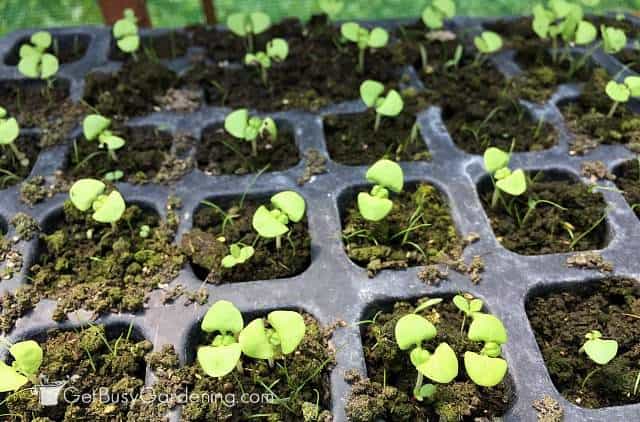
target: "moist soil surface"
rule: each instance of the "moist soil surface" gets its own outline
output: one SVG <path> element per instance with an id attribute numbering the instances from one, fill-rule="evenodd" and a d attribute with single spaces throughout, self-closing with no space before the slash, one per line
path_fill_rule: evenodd
<path id="1" fill-rule="evenodd" d="M 9 146 L 0 146 L 0 189 L 4 189 L 18 183 L 28 177 L 37 159 L 40 150 L 37 137 L 32 136 L 21 135 L 15 141 L 15 145 L 23 155 L 24 153 L 29 161 L 28 166 L 22 166 Z"/>
<path id="2" fill-rule="evenodd" d="M 67 381 L 65 388 L 70 401 L 83 394 L 91 394 L 101 388 L 106 388 L 111 399 L 102 401 L 98 398 L 94 399 L 91 404 L 85 404 L 81 399 L 76 403 L 66 403 L 61 395 L 58 406 L 46 407 L 39 405 L 38 395 L 29 389 L 30 383 L 19 392 L 8 395 L 0 409 L 7 421 L 60 421 L 69 422 L 82 420 L 101 421 L 140 421 L 161 420 L 161 415 L 156 407 L 147 406 L 142 402 L 125 402 L 125 398 L 140 394 L 141 389 L 144 385 L 146 368 L 145 357 L 152 349 L 152 344 L 148 340 L 136 341 L 127 327 L 114 333 L 107 333 L 102 325 L 94 325 L 83 329 L 67 331 L 53 330 L 48 332 L 40 344 L 44 353 L 40 374 L 50 382 Z"/>
<path id="3" fill-rule="evenodd" d="M 640 71 L 640 53 L 636 50 L 623 50 L 614 55 L 615 58 L 620 61 L 623 65 L 628 66 L 629 69 L 637 73 Z"/>
<path id="4" fill-rule="evenodd" d="M 15 117 L 22 128 L 30 128 L 44 125 L 56 119 L 64 118 L 69 110 L 61 105 L 68 105 L 69 86 L 67 82 L 62 80 L 55 80 L 49 88 L 46 82 L 30 80 L 18 83 L 0 82 L 0 103 L 7 111 L 9 117 Z"/>
<path id="5" fill-rule="evenodd" d="M 161 353 L 150 355 L 149 364 L 159 378 L 154 387 L 156 393 L 185 393 L 199 395 L 223 394 L 228 403 L 224 403 L 220 400 L 211 403 L 194 401 L 187 404 L 182 409 L 181 420 L 193 422 L 216 421 L 246 421 L 261 415 L 269 421 L 284 421 L 289 422 L 308 421 L 331 422 L 330 372 L 335 362 L 328 341 L 330 332 L 322 330 L 312 317 L 304 315 L 307 330 L 305 336 L 295 352 L 280 359 L 276 359 L 274 367 L 269 367 L 266 360 L 251 359 L 243 356 L 242 360 L 243 372 L 235 371 L 221 378 L 213 378 L 206 375 L 197 362 L 180 368 L 173 346 L 166 346 Z M 240 403 L 243 392 L 248 397 L 260 397 L 264 399 L 258 404 Z M 211 343 L 213 337 L 203 335 L 198 340 L 198 344 L 203 346 Z M 232 399 L 236 399 L 235 406 L 228 406 Z"/>
<path id="6" fill-rule="evenodd" d="M 571 142 L 571 154 L 582 154 L 602 144 L 626 144 L 631 150 L 640 150 L 640 117 L 634 113 L 624 104 L 619 104 L 612 116 L 608 118 L 608 114 L 614 102 L 605 94 L 605 85 L 611 80 L 604 69 L 597 69 L 593 74 L 592 78 L 585 84 L 583 91 L 579 98 L 569 101 L 561 105 L 560 109 L 574 138 Z"/>
<path id="7" fill-rule="evenodd" d="M 434 324 L 438 332 L 435 338 L 422 344 L 425 350 L 433 351 L 442 341 L 448 343 L 459 358 L 459 373 L 455 380 L 448 384 L 438 384 L 433 402 L 424 401 L 421 403 L 413 398 L 413 390 L 416 381 L 417 371 L 410 361 L 408 351 L 399 350 L 395 338 L 394 331 L 397 321 L 403 316 L 413 312 L 416 307 L 406 302 L 398 302 L 392 308 L 383 309 L 373 317 L 373 323 L 364 324 L 362 330 L 363 344 L 369 380 L 356 382 L 347 402 L 347 413 L 352 422 L 368 422 L 376 420 L 399 421 L 463 421 L 493 420 L 504 414 L 508 408 L 512 393 L 512 387 L 508 377 L 495 387 L 487 388 L 475 385 L 466 374 L 462 357 L 465 351 L 479 352 L 483 344 L 468 341 L 465 334 L 461 336 L 462 314 L 447 298 L 445 301 L 418 313 Z"/>
<path id="8" fill-rule="evenodd" d="M 137 312 L 142 310 L 148 293 L 162 283 L 168 283 L 174 279 L 184 263 L 184 257 L 172 243 L 174 233 L 162 223 L 156 213 L 145 210 L 136 205 L 130 205 L 115 226 L 93 222 L 91 212 L 81 213 L 68 200 L 64 205 L 63 213 L 41 236 L 39 257 L 30 270 L 30 287 L 38 298 L 49 298 L 57 301 L 54 319 L 58 321 L 65 319 L 67 313 L 82 309 L 90 310 L 97 314 L 108 312 Z M 139 235 L 142 225 L 148 225 L 152 232 L 145 239 Z"/>
<path id="9" fill-rule="evenodd" d="M 628 161 L 622 164 L 615 169 L 616 178 L 615 182 L 618 188 L 623 191 L 623 194 L 628 203 L 631 207 L 635 206 L 634 211 L 640 219 L 640 161 L 636 159 Z"/>
<path id="10" fill-rule="evenodd" d="M 257 140 L 257 155 L 253 157 L 251 142 L 235 138 L 228 133 L 220 126 L 212 126 L 205 129 L 202 134 L 202 139 L 198 146 L 196 153 L 196 160 L 198 168 L 209 175 L 225 175 L 230 174 L 243 175 L 249 173 L 256 173 L 266 168 L 266 171 L 281 171 L 295 166 L 300 160 L 299 152 L 292 132 L 279 127 L 278 138 L 274 141 L 270 141 L 261 139 Z"/>
<path id="11" fill-rule="evenodd" d="M 430 264 L 445 256 L 460 254 L 461 244 L 447 206 L 441 195 L 434 186 L 425 183 L 406 188 L 401 194 L 390 193 L 390 198 L 393 202 L 393 209 L 383 220 L 376 222 L 367 221 L 361 216 L 356 203 L 356 195 L 349 199 L 342 220 L 343 227 L 342 234 L 344 245 L 349 258 L 357 264 L 367 268 L 370 276 L 383 269 L 401 269 L 406 267 Z M 415 229 L 408 231 L 405 240 L 403 232 L 411 227 Z M 368 190 L 366 186 L 358 191 Z"/>
<path id="12" fill-rule="evenodd" d="M 481 194 L 481 198 L 496 237 L 506 249 L 524 255 L 537 255 L 601 249 L 605 244 L 606 223 L 603 218 L 606 207 L 602 194 L 598 192 L 592 193 L 587 186 L 579 182 L 543 172 L 528 174 L 535 180 L 533 184 L 529 183 L 527 192 L 519 197 L 512 197 L 504 193 L 495 208 L 490 207 L 494 189 L 490 181 Z M 520 222 L 527 212 L 529 200 L 542 201 L 549 201 L 566 209 L 566 211 L 548 203 L 539 203 L 524 224 Z M 505 202 L 510 207 L 511 213 L 507 212 Z"/>
<path id="13" fill-rule="evenodd" d="M 289 222 L 289 233 L 283 236 L 281 248 L 277 250 L 275 239 L 260 238 L 252 227 L 252 218 L 259 205 L 265 205 L 271 210 L 269 201 L 266 197 L 263 201 L 245 200 L 240 206 L 241 200 L 214 202 L 215 208 L 204 204 L 193 216 L 193 229 L 183 236 L 181 246 L 183 253 L 189 258 L 196 276 L 213 284 L 284 278 L 292 277 L 303 272 L 310 265 L 311 257 L 310 245 L 311 241 L 308 231 L 306 217 L 299 223 Z M 222 259 L 230 253 L 229 246 L 235 243 L 254 245 L 255 253 L 249 260 L 232 268 L 224 268 L 221 264 Z"/>
<path id="14" fill-rule="evenodd" d="M 633 393 L 640 366 L 640 325 L 638 321 L 640 313 L 640 286 L 635 280 L 611 278 L 588 286 L 580 285 L 579 290 L 573 289 L 549 293 L 529 299 L 526 307 L 528 316 L 551 378 L 559 392 L 568 400 L 582 407 L 595 408 L 624 405 L 640 402 L 640 396 Z M 615 339 L 619 346 L 617 356 L 606 365 L 598 366 L 579 350 L 586 340 L 584 336 L 591 330 L 600 330 L 604 339 Z M 582 384 L 589 373 L 597 367 L 601 368 L 589 378 L 583 389 Z"/>

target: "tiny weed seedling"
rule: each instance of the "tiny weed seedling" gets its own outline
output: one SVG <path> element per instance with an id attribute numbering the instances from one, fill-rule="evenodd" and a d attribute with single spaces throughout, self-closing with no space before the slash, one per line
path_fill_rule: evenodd
<path id="1" fill-rule="evenodd" d="M 614 340 L 606 340 L 602 339 L 602 333 L 597 330 L 593 330 L 584 335 L 587 340 L 579 350 L 580 353 L 584 352 L 598 367 L 588 373 L 581 385 L 583 390 L 587 382 L 594 374 L 616 357 L 618 350 L 618 343 Z"/>
<path id="2" fill-rule="evenodd" d="M 202 322 L 201 329 L 208 333 L 218 333 L 214 338 L 210 346 L 200 347 L 197 352 L 197 360 L 204 372 L 209 376 L 220 378 L 232 372 L 236 368 L 242 373 L 242 365 L 241 358 L 242 354 L 255 359 L 268 360 L 271 367 L 275 359 L 294 352 L 303 339 L 306 332 L 306 327 L 303 317 L 299 313 L 291 311 L 274 311 L 268 314 L 266 319 L 269 324 L 269 328 L 265 328 L 265 320 L 261 318 L 254 320 L 245 327 L 242 315 L 238 309 L 230 302 L 222 300 L 217 302 L 209 309 Z"/>
<path id="3" fill-rule="evenodd" d="M 70 199 L 73 205 L 79 210 L 83 212 L 93 209 L 92 219 L 101 223 L 110 223 L 113 225 L 120 219 L 125 210 L 126 206 L 123 198 L 119 192 L 114 190 L 107 195 L 104 193 L 106 186 L 103 182 L 93 179 L 81 179 L 74 183 L 69 192 Z"/>
<path id="4" fill-rule="evenodd" d="M 340 14 L 344 7 L 344 2 L 339 0 L 318 0 L 318 5 L 321 10 L 332 20 L 333 20 Z"/>
<path id="5" fill-rule="evenodd" d="M 83 121 L 83 134 L 88 141 L 98 140 L 100 148 L 106 148 L 111 159 L 117 161 L 116 151 L 125 146 L 126 142 L 123 138 L 116 136 L 113 132 L 108 129 L 111 124 L 111 120 L 98 114 L 90 114 Z"/>
<path id="6" fill-rule="evenodd" d="M 423 348 L 422 343 L 436 337 L 437 333 L 436 327 L 422 316 L 413 313 L 404 316 L 397 321 L 394 329 L 396 342 L 399 348 L 404 351 L 410 350 L 410 361 L 418 372 L 415 386 L 413 392 L 415 398 L 419 401 L 433 397 L 437 388 L 432 384 L 424 384 L 424 376 L 437 383 L 444 384 L 451 382 L 458 374 L 458 359 L 453 349 L 446 343 L 440 343 L 433 353 Z"/>
<path id="7" fill-rule="evenodd" d="M 246 38 L 247 42 L 247 52 L 254 52 L 254 35 L 260 34 L 268 30 L 271 25 L 271 19 L 267 14 L 260 12 L 253 12 L 251 13 L 235 13 L 230 15 L 227 20 L 227 26 L 231 32 L 238 36 Z"/>
<path id="8" fill-rule="evenodd" d="M 613 103 L 607 115 L 610 119 L 614 115 L 620 103 L 627 103 L 631 97 L 640 97 L 640 77 L 636 76 L 629 76 L 624 79 L 623 83 L 619 83 L 613 80 L 608 82 L 605 88 L 606 93 Z"/>
<path id="9" fill-rule="evenodd" d="M 225 119 L 224 126 L 225 130 L 235 138 L 251 142 L 252 148 L 252 154 L 255 158 L 258 154 L 257 141 L 262 140 L 268 142 L 274 142 L 277 138 L 277 127 L 275 122 L 271 117 L 262 118 L 255 116 L 250 117 L 247 109 L 239 109 L 229 114 Z"/>
<path id="10" fill-rule="evenodd" d="M 382 28 L 378 27 L 372 29 L 371 31 L 354 22 L 343 23 L 341 27 L 341 33 L 344 38 L 356 44 L 359 50 L 357 70 L 358 73 L 364 73 L 365 65 L 365 53 L 367 48 L 381 48 L 387 45 L 389 38 L 388 32 Z"/>
<path id="11" fill-rule="evenodd" d="M 19 150 L 15 143 L 16 140 L 19 136 L 20 128 L 16 118 L 7 118 L 7 112 L 4 108 L 0 107 L 0 146 L 9 148 L 20 165 L 26 168 L 29 164 L 29 160 L 26 155 Z"/>
<path id="12" fill-rule="evenodd" d="M 453 297 L 453 303 L 463 314 L 463 320 L 461 326 L 461 333 L 463 333 L 465 324 L 467 318 L 471 318 L 474 313 L 480 312 L 484 304 L 482 300 L 475 298 L 468 294 L 462 295 L 459 294 Z"/>
<path id="13" fill-rule="evenodd" d="M 222 267 L 227 268 L 232 268 L 236 266 L 244 263 L 248 260 L 254 255 L 255 251 L 253 247 L 239 244 L 232 244 L 229 249 L 230 250 L 230 254 L 224 257 L 221 263 Z"/>
<path id="14" fill-rule="evenodd" d="M 366 174 L 366 179 L 374 185 L 370 192 L 360 192 L 357 198 L 357 202 L 360 213 L 364 219 L 375 222 L 382 220 L 387 216 L 393 207 L 393 203 L 389 198 L 389 190 L 398 193 L 402 191 L 404 183 L 404 177 L 402 169 L 398 164 L 390 160 L 382 159 L 372 165 L 368 170 Z"/>
<path id="15" fill-rule="evenodd" d="M 265 86 L 268 85 L 268 71 L 272 65 L 272 61 L 281 62 L 285 60 L 289 53 L 289 47 L 287 41 L 280 38 L 276 38 L 267 43 L 266 52 L 249 53 L 245 55 L 245 64 L 251 66 L 259 66 L 261 73 L 261 79 Z"/>
<path id="16" fill-rule="evenodd" d="M 30 43 L 24 44 L 20 47 L 19 54 L 20 59 L 18 65 L 19 72 L 30 78 L 37 78 L 45 80 L 50 88 L 52 80 L 59 68 L 59 61 L 55 55 L 45 52 L 52 46 L 52 37 L 50 33 L 45 31 L 40 31 L 33 34 L 30 39 Z"/>
<path id="17" fill-rule="evenodd" d="M 456 6 L 454 0 L 433 0 L 431 4 L 425 8 L 422 14 L 422 20 L 426 27 L 432 30 L 437 30 L 443 27 L 445 19 L 449 19 L 456 15 Z"/>
<path id="18" fill-rule="evenodd" d="M 117 21 L 113 26 L 112 33 L 118 47 L 122 52 L 131 54 L 135 57 L 140 45 L 140 38 L 138 31 L 137 19 L 133 10 L 131 9 L 124 9 L 123 18 Z"/>
<path id="19" fill-rule="evenodd" d="M 37 386 L 38 382 L 37 378 L 43 359 L 43 350 L 37 342 L 30 340 L 12 344 L 4 339 L 0 339 L 3 346 L 7 347 L 14 360 L 11 366 L 0 360 L 0 393 L 13 392 L 20 390 L 25 385 L 29 382 Z"/>
<path id="20" fill-rule="evenodd" d="M 508 366 L 506 361 L 500 357 L 502 352 L 500 347 L 507 342 L 508 336 L 505 328 L 502 322 L 495 316 L 479 312 L 472 313 L 473 320 L 469 327 L 468 339 L 477 342 L 483 342 L 484 346 L 479 353 L 466 351 L 464 355 L 464 363 L 467 374 L 472 381 L 476 384 L 483 387 L 492 387 L 499 384 L 504 378 L 506 374 Z"/>
<path id="21" fill-rule="evenodd" d="M 379 82 L 371 80 L 365 80 L 360 87 L 360 92 L 361 98 L 368 108 L 374 109 L 376 113 L 376 118 L 373 130 L 377 132 L 379 128 L 382 116 L 393 117 L 398 116 L 403 109 L 404 105 L 403 99 L 396 90 L 390 90 L 386 97 L 382 96 L 385 89 L 384 85 Z"/>
<path id="22" fill-rule="evenodd" d="M 283 191 L 271 197 L 271 204 L 275 207 L 270 211 L 264 204 L 258 208 L 255 213 L 252 220 L 252 226 L 260 236 L 269 239 L 276 238 L 276 247 L 279 251 L 281 247 L 282 236 L 289 232 L 288 222 L 299 222 L 303 219 L 306 209 L 306 204 L 303 197 L 295 191 Z"/>
<path id="23" fill-rule="evenodd" d="M 512 172 L 508 166 L 510 159 L 510 153 L 505 152 L 495 147 L 489 147 L 484 154 L 484 165 L 486 170 L 489 174 L 494 185 L 494 190 L 491 202 L 491 206 L 495 209 L 501 197 L 501 192 L 514 196 L 521 196 L 527 189 L 527 179 L 526 175 L 522 169 L 518 169 Z"/>
<path id="24" fill-rule="evenodd" d="M 492 31 L 484 31 L 478 36 L 474 37 L 474 44 L 478 51 L 478 52 L 474 61 L 474 65 L 481 65 L 485 60 L 488 55 L 495 53 L 501 49 L 503 45 L 502 37 L 498 34 Z"/>

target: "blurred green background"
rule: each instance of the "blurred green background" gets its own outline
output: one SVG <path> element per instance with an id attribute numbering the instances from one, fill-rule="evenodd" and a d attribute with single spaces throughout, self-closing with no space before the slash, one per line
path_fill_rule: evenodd
<path id="1" fill-rule="evenodd" d="M 0 34 L 21 28 L 40 27 L 52 27 L 69 25 L 102 24 L 102 17 L 96 0 L 0 0 Z M 304 19 L 318 11 L 315 0 L 215 0 L 218 18 L 223 21 L 228 14 L 237 11 L 262 10 L 277 19 L 287 16 L 298 16 Z M 345 7 L 339 18 L 385 18 L 418 16 L 429 0 L 345 0 Z M 155 27 L 173 27 L 203 22 L 199 0 L 147 0 L 149 11 Z M 516 0 L 458 0 L 458 14 L 473 16 L 492 16 L 527 13 L 535 2 Z M 640 0 L 601 0 L 599 5 L 591 10 L 597 13 L 605 11 L 623 11 L 640 10 Z"/>

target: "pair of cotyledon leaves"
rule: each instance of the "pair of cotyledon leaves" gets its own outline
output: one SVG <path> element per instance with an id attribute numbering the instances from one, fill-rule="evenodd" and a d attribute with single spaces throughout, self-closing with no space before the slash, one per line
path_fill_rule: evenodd
<path id="1" fill-rule="evenodd" d="M 124 200 L 119 192 L 115 190 L 107 195 L 103 194 L 107 186 L 101 181 L 93 179 L 80 179 L 74 183 L 69 192 L 71 202 L 79 210 L 84 212 L 92 208 L 94 212 L 92 217 L 95 221 L 103 223 L 113 223 L 119 220 L 126 208 Z"/>

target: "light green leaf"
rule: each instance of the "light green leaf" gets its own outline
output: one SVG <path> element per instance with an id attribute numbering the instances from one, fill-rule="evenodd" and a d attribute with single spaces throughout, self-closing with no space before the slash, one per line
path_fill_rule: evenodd
<path id="1" fill-rule="evenodd" d="M 395 336 L 397 344 L 401 350 L 406 350 L 413 347 L 420 346 L 423 341 L 427 341 L 435 337 L 438 332 L 433 324 L 423 317 L 415 314 L 407 314 L 399 319 L 395 326 Z"/>
<path id="2" fill-rule="evenodd" d="M 247 19 L 247 15 L 244 13 L 235 13 L 230 15 L 227 19 L 227 26 L 231 32 L 237 35 L 242 37 L 246 36 L 247 32 L 247 24 L 246 26 Z"/>
<path id="3" fill-rule="evenodd" d="M 106 129 L 110 126 L 111 120 L 102 116 L 98 114 L 91 114 L 86 117 L 83 121 L 83 131 L 84 135 L 87 140 L 91 141 L 95 139 Z"/>
<path id="4" fill-rule="evenodd" d="M 494 358 L 467 351 L 464 356 L 464 363 L 467 374 L 475 384 L 485 387 L 493 387 L 499 384 L 504 378 L 508 369 L 507 362 L 501 358 Z"/>
<path id="5" fill-rule="evenodd" d="M 40 52 L 44 51 L 51 46 L 52 42 L 52 37 L 50 33 L 45 31 L 39 31 L 31 35 L 30 41 Z"/>
<path id="6" fill-rule="evenodd" d="M 298 222 L 302 220 L 304 216 L 306 208 L 305 200 L 301 195 L 294 191 L 283 191 L 271 197 L 271 203 L 286 214 L 291 221 Z"/>
<path id="7" fill-rule="evenodd" d="M 483 306 L 483 301 L 479 299 L 472 299 L 469 303 L 469 309 L 471 313 L 480 312 Z"/>
<path id="8" fill-rule="evenodd" d="M 46 53 L 41 57 L 41 61 L 40 65 L 41 69 L 41 73 L 40 77 L 43 79 L 47 79 L 55 75 L 59 68 L 59 61 L 55 56 L 51 54 Z"/>
<path id="9" fill-rule="evenodd" d="M 386 198 L 375 197 L 365 192 L 358 193 L 357 202 L 359 211 L 363 218 L 370 221 L 380 221 L 386 217 L 392 209 L 393 205 L 392 201 Z"/>
<path id="10" fill-rule="evenodd" d="M 468 337 L 471 341 L 492 342 L 502 344 L 506 343 L 508 340 L 508 336 L 505 328 L 502 322 L 496 317 L 492 315 L 478 312 L 473 314 L 473 320 L 469 328 Z"/>
<path id="11" fill-rule="evenodd" d="M 428 378 L 436 382 L 445 384 L 451 382 L 458 374 L 458 359 L 453 349 L 446 343 L 440 343 L 427 362 L 417 367 L 418 371 Z"/>
<path id="12" fill-rule="evenodd" d="M 359 36 L 360 26 L 356 23 L 352 22 L 348 22 L 341 25 L 341 33 L 343 37 L 350 41 L 354 42 L 358 42 Z"/>
<path id="13" fill-rule="evenodd" d="M 248 109 L 239 109 L 229 114 L 225 119 L 224 126 L 225 130 L 233 136 L 240 139 L 245 139 L 245 131 L 247 127 L 249 118 Z"/>
<path id="14" fill-rule="evenodd" d="M 503 45 L 502 39 L 500 35 L 492 31 L 485 31 L 480 34 L 482 35 L 474 37 L 474 43 L 477 49 L 481 52 L 487 54 L 493 53 L 501 49 Z"/>
<path id="15" fill-rule="evenodd" d="M 330 0 L 319 0 L 318 3 L 320 9 L 332 19 L 340 13 L 343 9 L 344 5 L 344 1 Z"/>
<path id="16" fill-rule="evenodd" d="M 137 25 L 133 22 L 127 19 L 119 19 L 114 25 L 112 31 L 114 37 L 119 40 L 126 37 L 138 34 L 138 29 Z"/>
<path id="17" fill-rule="evenodd" d="M 94 201 L 104 192 L 106 185 L 101 181 L 93 179 L 80 179 L 73 184 L 69 191 L 70 199 L 74 206 L 79 210 L 84 212 L 91 208 Z"/>
<path id="18" fill-rule="evenodd" d="M 592 42 L 596 39 L 597 35 L 597 30 L 595 26 L 591 23 L 582 19 L 578 25 L 575 35 L 575 43 L 579 45 L 584 45 L 588 44 Z"/>
<path id="19" fill-rule="evenodd" d="M 123 147 L 126 143 L 124 139 L 120 137 L 110 134 L 106 134 L 102 133 L 99 137 L 100 143 L 106 145 L 107 149 L 113 151 L 117 150 Z"/>
<path id="20" fill-rule="evenodd" d="M 545 9 L 541 4 L 536 4 L 533 9 L 533 17 L 532 28 L 537 35 L 542 39 L 546 39 L 549 33 L 550 26 L 553 20 L 553 14 Z"/>
<path id="21" fill-rule="evenodd" d="M 395 192 L 401 192 L 404 184 L 404 177 L 402 168 L 396 162 L 385 159 L 381 159 L 372 165 L 368 170 L 365 176 L 367 180 L 371 182 L 389 189 Z"/>
<path id="22" fill-rule="evenodd" d="M 368 42 L 368 46 L 372 48 L 379 48 L 383 47 L 387 45 L 389 39 L 389 35 L 387 31 L 379 27 L 375 27 L 370 33 Z"/>
<path id="23" fill-rule="evenodd" d="M 485 152 L 483 157 L 485 169 L 488 173 L 493 174 L 498 170 L 505 167 L 509 164 L 510 158 L 510 154 L 501 150 L 501 149 L 494 147 L 489 147 Z"/>
<path id="24" fill-rule="evenodd" d="M 268 43 L 266 49 L 268 56 L 275 59 L 279 61 L 284 61 L 287 57 L 289 53 L 289 46 L 287 42 L 283 39 L 279 38 L 275 38 Z"/>
<path id="25" fill-rule="evenodd" d="M 28 379 L 24 376 L 16 372 L 16 370 L 7 365 L 2 361 L 0 361 L 0 393 L 10 392 L 19 390 L 23 386 L 28 382 Z"/>
<path id="26" fill-rule="evenodd" d="M 271 26 L 271 21 L 270 16 L 262 12 L 254 12 L 249 15 L 249 17 L 251 24 L 252 32 L 255 34 L 259 34 L 265 31 Z"/>
<path id="27" fill-rule="evenodd" d="M 455 295 L 452 300 L 452 301 L 457 308 L 462 312 L 468 315 L 470 314 L 470 304 L 469 302 L 464 296 L 460 295 Z"/>
<path id="28" fill-rule="evenodd" d="M 36 375 L 38 372 L 43 360 L 43 351 L 37 342 L 31 340 L 15 343 L 9 350 L 14 359 L 13 367 L 23 374 L 29 376 Z"/>
<path id="29" fill-rule="evenodd" d="M 384 91 L 384 85 L 377 81 L 369 80 L 365 80 L 360 86 L 360 94 L 361 98 L 366 105 L 370 108 L 374 107 L 376 101 Z"/>
<path id="30" fill-rule="evenodd" d="M 631 95 L 631 92 L 628 87 L 624 84 L 618 83 L 612 80 L 613 81 L 609 81 L 605 88 L 607 95 L 614 101 L 623 103 L 628 101 Z"/>
<path id="31" fill-rule="evenodd" d="M 0 120 L 0 145 L 7 145 L 12 143 L 18 138 L 20 130 L 17 120 L 14 118 L 10 118 L 5 120 Z"/>
<path id="32" fill-rule="evenodd" d="M 229 332 L 237 334 L 241 331 L 244 326 L 244 322 L 241 312 L 237 309 L 233 303 L 225 300 L 219 300 L 211 306 L 211 307 L 207 312 L 201 324 L 201 329 L 206 332 L 211 333 L 218 331 L 221 333 L 225 333 Z"/>
<path id="33" fill-rule="evenodd" d="M 104 200 L 100 202 L 99 206 L 96 209 L 96 204 L 99 201 L 95 201 L 93 205 L 95 211 L 92 217 L 95 221 L 103 223 L 113 223 L 119 220 L 126 208 L 126 205 L 124 199 L 118 191 L 112 191 Z"/>
<path id="34" fill-rule="evenodd" d="M 126 53 L 132 53 L 138 50 L 140 46 L 140 37 L 137 35 L 130 35 L 122 38 L 117 41 L 117 44 L 120 50 Z"/>
<path id="35" fill-rule="evenodd" d="M 443 300 L 442 298 L 430 298 L 432 299 L 428 299 L 421 303 L 415 308 L 413 312 L 417 314 L 418 313 L 430 307 L 440 304 Z"/>
<path id="36" fill-rule="evenodd" d="M 626 45 L 627 41 L 627 37 L 625 33 L 622 29 L 611 27 L 607 27 L 603 24 L 601 27 L 601 32 L 603 40 L 603 47 L 604 51 L 608 54 L 615 54 L 622 50 Z"/>
<path id="37" fill-rule="evenodd" d="M 502 191 L 507 193 L 513 196 L 518 196 L 524 193 L 527 189 L 526 175 L 522 169 L 518 169 L 509 175 L 509 176 L 497 181 L 495 186 Z"/>
<path id="38" fill-rule="evenodd" d="M 432 5 L 446 17 L 451 18 L 455 16 L 456 10 L 456 6 L 454 0 L 433 0 Z"/>
<path id="39" fill-rule="evenodd" d="M 640 96 L 640 77 L 638 76 L 629 76 L 624 79 L 624 84 L 626 85 L 630 92 L 630 96 L 635 97 L 636 97 Z"/>
<path id="40" fill-rule="evenodd" d="M 20 58 L 31 57 L 39 57 L 43 54 L 31 45 L 27 43 L 25 43 L 20 47 L 19 52 L 19 56 Z"/>
<path id="41" fill-rule="evenodd" d="M 249 357 L 256 359 L 272 359 L 274 356 L 274 349 L 270 342 L 265 329 L 263 319 L 259 318 L 248 324 L 240 333 L 239 338 L 239 342 L 242 348 L 242 352 Z"/>
<path id="42" fill-rule="evenodd" d="M 397 116 L 402 110 L 404 106 L 403 100 L 399 93 L 395 90 L 391 90 L 385 98 L 380 106 L 376 108 L 376 112 L 384 116 L 391 116 L 389 117 Z"/>
<path id="43" fill-rule="evenodd" d="M 40 75 L 38 71 L 41 56 L 26 56 L 21 59 L 18 64 L 18 68 L 19 72 L 28 77 L 33 78 L 38 78 Z"/>
<path id="44" fill-rule="evenodd" d="M 433 30 L 443 28 L 443 14 L 431 6 L 427 6 L 424 10 L 422 14 L 422 21 L 428 28 Z"/>
<path id="45" fill-rule="evenodd" d="M 222 267 L 227 268 L 232 268 L 238 264 L 239 264 L 239 260 L 233 256 L 231 255 L 225 255 L 221 261 L 221 263 Z"/>
<path id="46" fill-rule="evenodd" d="M 275 238 L 285 234 L 290 230 L 287 226 L 283 224 L 274 217 L 265 206 L 260 206 L 255 213 L 252 220 L 252 226 L 259 234 L 261 236 L 265 238 Z"/>
<path id="47" fill-rule="evenodd" d="M 427 362 L 431 355 L 429 351 L 424 349 L 420 346 L 415 346 L 410 353 L 410 360 L 413 366 L 417 368 Z"/>
<path id="48" fill-rule="evenodd" d="M 239 262 L 242 263 L 246 262 L 249 259 L 255 254 L 255 249 L 251 246 L 244 246 L 240 251 L 240 255 L 238 259 Z"/>
<path id="49" fill-rule="evenodd" d="M 272 142 L 276 140 L 278 136 L 278 131 L 277 126 L 274 120 L 269 117 L 267 117 L 262 120 L 259 130 L 259 133 L 262 139 L 267 141 Z"/>
<path id="50" fill-rule="evenodd" d="M 303 339 L 306 331 L 306 328 L 303 317 L 299 313 L 292 311 L 274 311 L 268 314 L 268 321 L 277 333 L 280 340 L 280 346 L 283 354 L 290 354 L 295 350 Z"/>
<path id="51" fill-rule="evenodd" d="M 219 378 L 231 373 L 236 367 L 240 359 L 242 351 L 240 344 L 234 343 L 230 345 L 213 347 L 211 346 L 200 347 L 197 352 L 197 360 L 204 372 L 209 376 Z"/>
<path id="52" fill-rule="evenodd" d="M 591 360 L 600 365 L 604 365 L 610 362 L 617 355 L 618 347 L 617 341 L 613 340 L 603 340 L 598 338 L 596 339 L 586 341 L 582 347 L 582 349 L 588 356 Z"/>

